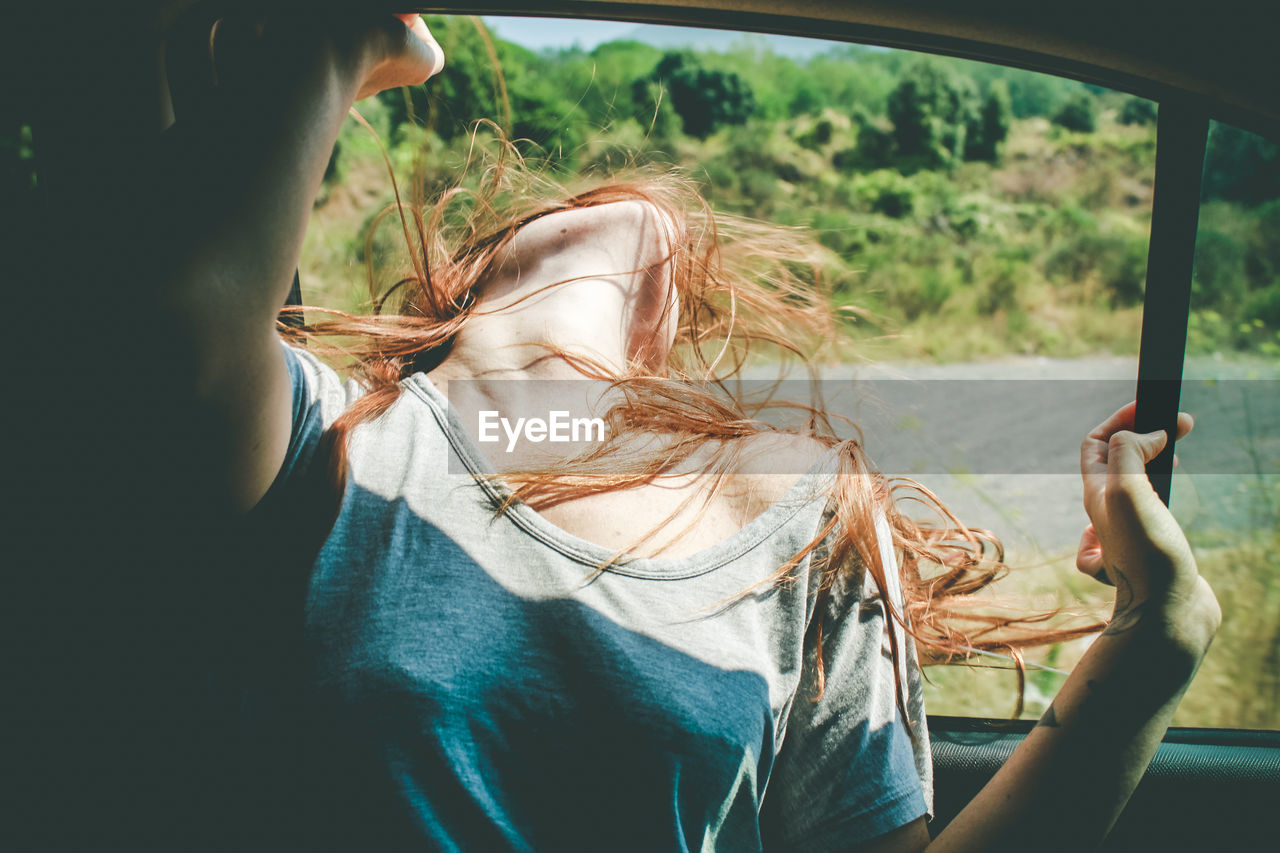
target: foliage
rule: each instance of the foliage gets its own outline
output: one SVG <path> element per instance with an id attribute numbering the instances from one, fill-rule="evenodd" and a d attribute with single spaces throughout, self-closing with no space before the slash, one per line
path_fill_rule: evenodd
<path id="1" fill-rule="evenodd" d="M 1154 124 L 1157 119 L 1157 107 L 1155 103 L 1147 99 L 1132 97 L 1126 100 L 1118 116 L 1119 123 L 1126 125 L 1137 125 Z"/>
<path id="2" fill-rule="evenodd" d="M 1125 353 L 1137 345 L 1155 143 L 1148 102 L 1017 69 L 845 45 L 803 61 L 780 56 L 749 42 L 724 52 L 666 51 L 633 40 L 536 54 L 494 38 L 490 47 L 475 22 L 465 18 L 431 18 L 432 29 L 450 45 L 448 68 L 424 90 L 391 92 L 360 106 L 399 167 L 407 168 L 426 146 L 430 185 L 443 188 L 466 156 L 470 129 L 480 117 L 494 120 L 530 154 L 566 175 L 611 171 L 632 162 L 686 167 L 718 210 L 810 228 L 833 255 L 826 275 L 841 299 L 866 309 L 850 333 L 889 348 L 889 354 L 940 359 L 983 357 L 1008 352 L 1069 355 L 1103 348 Z M 1189 345 L 1192 351 L 1280 346 L 1280 200 L 1269 179 L 1276 151 L 1256 138 L 1215 126 L 1212 136 Z M 346 128 L 320 201 L 322 211 L 356 203 L 345 185 L 379 187 L 378 206 L 389 199 L 376 146 L 360 128 Z M 1052 132 L 1048 120 L 1075 111 L 1092 115 L 1094 131 Z M 395 253 L 393 228 L 374 252 Z M 351 274 L 336 269 L 324 275 L 335 281 Z"/>
<path id="3" fill-rule="evenodd" d="M 1063 104 L 1053 117 L 1053 122 L 1069 130 L 1084 133 L 1093 133 L 1097 128 L 1097 112 L 1095 99 L 1087 94 L 1082 93 L 1073 96 Z"/>
<path id="4" fill-rule="evenodd" d="M 755 110 L 755 100 L 752 90 L 737 73 L 707 69 L 689 52 L 667 52 L 647 78 L 637 81 L 633 89 L 633 100 L 647 107 L 655 101 L 653 84 L 657 84 L 669 94 L 672 106 L 681 119 L 684 133 L 703 139 L 722 125 L 739 125 L 745 123 Z"/>
<path id="5" fill-rule="evenodd" d="M 1205 226 L 1197 231 L 1195 268 L 1192 291 L 1192 305 L 1197 308 L 1214 307 L 1223 304 L 1238 304 L 1244 297 L 1246 288 L 1245 271 L 1245 246 L 1229 235 Z"/>
<path id="6" fill-rule="evenodd" d="M 797 137 L 797 142 L 804 147 L 815 150 L 822 148 L 830 143 L 834 132 L 834 125 L 830 119 L 823 118 L 818 121 L 807 131 Z"/>
<path id="7" fill-rule="evenodd" d="M 1015 118 L 1051 117 L 1063 102 L 1069 97 L 1080 90 L 1080 84 L 1060 78 L 1017 69 L 1008 69 L 1007 79 L 1010 90 L 1012 111 Z"/>
<path id="8" fill-rule="evenodd" d="M 991 86 L 982 105 L 977 121 L 969 125 L 966 136 L 964 159 L 996 162 L 999 158 L 1000 146 L 1008 136 L 1012 112 L 1010 96 L 1006 81 L 997 80 Z"/>
<path id="9" fill-rule="evenodd" d="M 483 36 L 471 19 L 451 16 L 427 16 L 428 25 L 440 43 L 449 45 L 449 61 L 429 87 L 415 87 L 385 91 L 377 97 L 389 109 L 392 128 L 411 122 L 430 127 L 446 141 L 464 130 L 473 121 L 481 117 L 500 118 L 504 113 L 495 69 L 489 59 Z M 522 49 L 503 41 L 504 60 Z"/>
<path id="10" fill-rule="evenodd" d="M 1116 233 L 1102 233 L 1092 228 L 1071 238 L 1048 257 L 1045 263 L 1046 276 L 1060 280 L 1082 281 L 1092 277 L 1101 283 L 1114 305 L 1132 305 L 1141 301 L 1144 289 L 1147 257 L 1147 242 L 1144 238 Z"/>
<path id="11" fill-rule="evenodd" d="M 894 161 L 895 147 L 893 130 L 882 128 L 871 116 L 859 110 L 854 117 L 854 123 L 857 128 L 856 144 L 852 147 L 844 149 L 836 153 L 833 158 L 833 165 L 838 171 L 869 171 L 889 167 Z"/>
<path id="12" fill-rule="evenodd" d="M 1208 139 L 1203 187 L 1203 196 L 1207 199 L 1220 199 L 1252 205 L 1280 197 L 1280 146 L 1261 137 L 1231 126 L 1215 122 Z"/>
<path id="13" fill-rule="evenodd" d="M 1280 197 L 1253 208 L 1236 202 L 1213 201 L 1202 204 L 1196 247 L 1192 294 L 1193 314 L 1188 346 L 1191 351 L 1216 351 L 1225 348 L 1273 348 L 1276 342 L 1275 332 L 1280 329 Z"/>
<path id="14" fill-rule="evenodd" d="M 906 170 L 950 168 L 963 161 L 997 162 L 1000 146 L 1009 134 L 1011 106 L 1007 83 L 1003 80 L 992 81 L 984 98 L 980 96 L 972 79 L 931 61 L 921 60 L 908 67 L 887 99 L 886 113 L 892 125 L 892 153 L 890 157 L 876 124 L 862 116 L 859 121 L 863 131 L 851 163 L 880 167 L 892 162 Z"/>
<path id="15" fill-rule="evenodd" d="M 973 84 L 966 78 L 959 77 L 933 62 L 922 60 L 909 67 L 888 97 L 887 114 L 893 126 L 893 138 L 899 160 L 917 168 L 946 168 L 963 159 L 968 129 L 977 122 Z"/>

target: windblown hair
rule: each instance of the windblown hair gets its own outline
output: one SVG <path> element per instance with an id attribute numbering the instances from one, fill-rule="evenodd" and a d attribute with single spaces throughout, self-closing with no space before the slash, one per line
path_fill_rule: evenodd
<path id="1" fill-rule="evenodd" d="M 565 187 L 529 166 L 500 134 L 487 145 L 478 125 L 467 171 L 480 176 L 469 188 L 460 183 L 428 199 L 419 179 L 410 202 L 398 199 L 373 220 L 365 245 L 373 312 L 363 316 L 327 310 L 333 318 L 296 330 L 281 324 L 281 334 L 317 342 L 341 336 L 346 345 L 329 349 L 353 357 L 352 372 L 368 390 L 327 432 L 332 481 L 340 493 L 346 470 L 346 439 L 352 428 L 387 411 L 401 393 L 401 380 L 443 362 L 455 337 L 477 310 L 479 288 L 495 259 L 522 227 L 546 215 L 621 201 L 647 201 L 674 223 L 667 261 L 680 306 L 676 343 L 661 368 L 635 362 L 617 376 L 565 353 L 585 375 L 609 380 L 621 399 L 606 415 L 608 440 L 579 455 L 546 468 L 503 473 L 507 506 L 518 500 L 538 509 L 600 492 L 641 486 L 698 466 L 712 484 L 704 500 L 715 496 L 757 438 L 788 431 L 839 459 L 828 522 L 806 546 L 755 588 L 787 582 L 808 559 L 821 577 L 821 593 L 869 574 L 886 609 L 897 680 L 900 631 L 912 635 L 923 663 L 942 663 L 994 651 L 1013 657 L 1023 684 L 1022 648 L 1072 639 L 1100 629 L 1101 623 L 1058 629 L 1044 625 L 1055 613 L 994 615 L 990 603 L 974 596 L 1007 572 L 1002 544 L 992 532 L 966 527 L 925 486 L 906 478 L 887 478 L 870 467 L 856 424 L 825 412 L 817 395 L 807 404 L 753 397 L 737 381 L 749 359 L 759 354 L 808 368 L 811 381 L 817 377 L 816 362 L 837 337 L 838 314 L 820 276 L 824 249 L 803 231 L 714 213 L 692 182 L 673 171 L 634 168 L 587 186 Z M 380 284 L 374 249 L 375 230 L 392 215 L 407 251 L 387 284 Z M 874 518 L 883 512 L 900 559 L 901 610 L 888 593 L 892 584 L 876 543 Z M 765 409 L 789 409 L 804 416 L 790 431 L 762 420 Z M 933 512 L 922 521 L 900 508 L 912 502 Z M 666 440 L 638 448 L 636 438 L 658 434 Z M 898 703 L 906 720 L 902 683 L 897 683 Z M 819 624 L 819 688 L 823 677 Z M 639 539 L 637 546 L 659 532 L 661 525 Z"/>

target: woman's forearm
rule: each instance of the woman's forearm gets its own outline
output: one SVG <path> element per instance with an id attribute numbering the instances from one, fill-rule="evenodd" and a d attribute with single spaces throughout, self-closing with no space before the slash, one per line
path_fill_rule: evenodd
<path id="1" fill-rule="evenodd" d="M 1206 585 L 1184 599 L 1155 605 L 1149 602 L 1119 607 L 1110 627 L 1091 646 L 1040 721 L 992 780 L 928 847 L 931 852 L 1022 850 L 1030 843 L 1038 850 L 1088 850 L 1100 843 L 1117 818 L 1153 756 L 1179 702 L 1207 649 L 1221 615 Z"/>
<path id="2" fill-rule="evenodd" d="M 165 135 L 152 171 L 156 201 L 152 208 L 159 239 L 147 243 L 162 246 L 156 299 L 199 343 L 240 339 L 246 328 L 268 329 L 285 296 L 298 260 L 309 214 L 341 124 L 374 58 L 372 49 L 359 45 L 341 45 L 321 34 L 297 33 L 262 46 L 239 67 L 221 69 L 221 86 L 204 111 L 189 119 L 184 117 Z"/>

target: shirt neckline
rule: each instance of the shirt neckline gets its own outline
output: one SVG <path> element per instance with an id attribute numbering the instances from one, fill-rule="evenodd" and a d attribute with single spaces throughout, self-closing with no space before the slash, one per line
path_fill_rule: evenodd
<path id="1" fill-rule="evenodd" d="M 623 557 L 609 564 L 605 571 L 614 574 L 641 578 L 675 580 L 690 578 L 712 571 L 760 546 L 770 535 L 819 497 L 825 499 L 830 491 L 820 486 L 834 475 L 836 463 L 835 451 L 828 451 L 821 456 L 783 495 L 731 536 L 690 555 L 672 558 L 656 557 Z M 415 373 L 401 384 L 426 403 L 454 451 L 481 488 L 493 499 L 501 501 L 510 492 L 484 472 L 489 469 L 484 454 L 468 433 L 457 411 L 425 373 Z M 580 537 L 558 526 L 524 502 L 515 501 L 503 515 L 522 530 L 565 556 L 593 568 L 609 563 L 618 552 Z"/>

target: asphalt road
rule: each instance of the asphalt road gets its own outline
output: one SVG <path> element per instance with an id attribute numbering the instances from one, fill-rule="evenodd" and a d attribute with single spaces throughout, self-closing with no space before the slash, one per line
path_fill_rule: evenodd
<path id="1" fill-rule="evenodd" d="M 864 444 L 874 465 L 886 474 L 911 476 L 938 494 L 967 524 L 995 529 L 1020 562 L 1072 552 L 1086 523 L 1077 464 L 1080 442 L 1088 430 L 1133 398 L 1137 359 L 1100 357 L 1066 360 L 1023 358 L 978 364 L 928 365 L 838 365 L 824 370 L 820 387 L 827 410 L 850 417 L 863 430 Z M 1188 362 L 1180 407 L 1197 418 L 1194 433 L 1178 446 L 1179 467 L 1175 473 L 1171 507 L 1185 529 L 1224 534 L 1273 521 L 1271 502 L 1280 497 L 1280 362 L 1203 359 Z M 784 399 L 807 399 L 808 383 L 787 381 L 777 394 Z M 776 371 L 752 371 L 752 377 L 773 376 Z"/>

